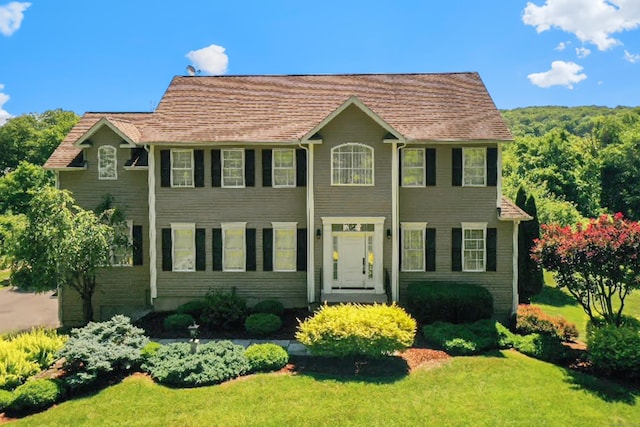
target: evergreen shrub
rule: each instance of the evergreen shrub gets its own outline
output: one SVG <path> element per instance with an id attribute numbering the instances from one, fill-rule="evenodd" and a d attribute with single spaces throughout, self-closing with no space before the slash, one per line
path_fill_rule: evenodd
<path id="1" fill-rule="evenodd" d="M 207 304 L 203 299 L 199 299 L 197 300 L 193 300 L 183 304 L 177 307 L 175 311 L 178 314 L 188 314 L 196 318 L 200 318 Z"/>
<path id="2" fill-rule="evenodd" d="M 455 356 L 460 356 L 473 355 L 496 349 L 511 347 L 514 340 L 513 334 L 505 327 L 498 322 L 485 319 L 473 323 L 465 324 L 455 324 L 443 322 L 437 322 L 427 325 L 423 328 L 423 335 L 428 342 L 441 348 L 448 353 Z"/>
<path id="3" fill-rule="evenodd" d="M 35 379 L 26 382 L 18 387 L 14 390 L 14 399 L 9 408 L 11 411 L 20 412 L 32 412 L 47 409 L 62 398 L 64 394 L 64 389 L 62 385 L 59 381 L 50 379 Z"/>
<path id="4" fill-rule="evenodd" d="M 277 315 L 269 313 L 256 313 L 247 317 L 244 324 L 246 330 L 249 334 L 262 336 L 270 334 L 279 330 L 282 325 L 282 320 Z"/>
<path id="5" fill-rule="evenodd" d="M 640 377 L 640 329 L 635 325 L 630 324 L 617 327 L 614 325 L 609 325 L 593 329 L 591 333 L 588 337 L 588 355 L 595 369 L 608 375 L 622 376 L 636 379 Z"/>
<path id="6" fill-rule="evenodd" d="M 471 323 L 484 319 L 489 319 L 493 314 L 493 297 L 487 289 L 477 285 L 448 282 L 420 282 L 409 284 L 407 292 L 407 310 L 419 323 L 424 325 L 438 321 L 457 324 L 466 323 Z"/>
<path id="7" fill-rule="evenodd" d="M 166 331 L 177 332 L 187 332 L 187 328 L 195 322 L 195 320 L 193 316 L 189 314 L 176 313 L 170 315 L 165 318 L 163 322 L 163 326 Z"/>
<path id="8" fill-rule="evenodd" d="M 208 290 L 205 299 L 205 305 L 201 318 L 201 323 L 212 329 L 223 327 L 228 327 L 241 324 L 245 317 L 247 312 L 246 300 L 237 295 L 234 289 L 230 291 L 216 290 Z"/>
<path id="9" fill-rule="evenodd" d="M 9 408 L 15 398 L 14 393 L 10 391 L 6 390 L 0 389 L 0 413 L 4 412 L 7 408 Z"/>
<path id="10" fill-rule="evenodd" d="M 253 307 L 252 311 L 255 313 L 268 313 L 280 316 L 284 313 L 284 307 L 282 303 L 277 300 L 270 299 L 268 300 L 264 300 L 258 303 Z"/>
<path id="11" fill-rule="evenodd" d="M 252 372 L 266 372 L 279 370 L 285 366 L 288 362 L 289 357 L 287 351 L 280 346 L 272 343 L 265 343 L 263 344 L 254 344 L 247 348 L 245 354 Z"/>

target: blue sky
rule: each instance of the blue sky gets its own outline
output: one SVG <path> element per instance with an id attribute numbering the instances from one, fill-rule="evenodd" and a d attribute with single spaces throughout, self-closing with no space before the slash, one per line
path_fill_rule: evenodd
<path id="1" fill-rule="evenodd" d="M 0 123 L 11 116 L 57 108 L 76 111 L 152 111 L 174 75 L 186 75 L 186 65 L 193 65 L 204 74 L 291 74 L 440 72 L 479 71 L 498 108 L 508 109 L 536 105 L 574 105 L 640 106 L 640 0 L 572 0 L 396 1 L 323 0 L 219 1 L 192 0 L 187 2 L 145 1 L 31 0 L 27 2 L 0 2 Z"/>

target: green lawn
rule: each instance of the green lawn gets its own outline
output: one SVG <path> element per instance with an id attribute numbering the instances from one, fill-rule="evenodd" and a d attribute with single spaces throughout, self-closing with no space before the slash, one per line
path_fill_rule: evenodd
<path id="1" fill-rule="evenodd" d="M 513 351 L 506 351 L 492 356 L 460 357 L 435 368 L 418 370 L 407 377 L 380 381 L 361 379 L 331 378 L 299 374 L 263 374 L 216 386 L 193 389 L 173 389 L 157 385 L 145 377 L 132 377 L 95 395 L 63 403 L 47 411 L 17 421 L 16 426 L 144 426 L 167 425 L 192 426 L 244 426 L 248 425 L 297 426 L 347 426 L 351 425 L 388 426 L 458 425 L 464 426 L 537 425 L 579 426 L 596 425 L 635 425 L 640 418 L 640 391 L 632 390 L 529 358 Z"/>
<path id="2" fill-rule="evenodd" d="M 6 287 L 5 281 L 9 279 L 10 274 L 10 270 L 6 269 L 8 270 L 0 270 L 0 289 L 3 289 L 1 288 Z"/>

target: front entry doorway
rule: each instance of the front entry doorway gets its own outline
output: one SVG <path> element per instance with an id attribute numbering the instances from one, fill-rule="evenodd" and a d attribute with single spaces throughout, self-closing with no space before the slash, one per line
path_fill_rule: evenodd
<path id="1" fill-rule="evenodd" d="M 374 264 L 375 260 L 373 249 L 373 233 L 361 233 L 337 232 L 332 236 L 336 240 L 335 245 L 336 252 L 334 255 L 337 259 L 334 274 L 335 283 L 333 288 L 342 289 L 373 289 Z"/>

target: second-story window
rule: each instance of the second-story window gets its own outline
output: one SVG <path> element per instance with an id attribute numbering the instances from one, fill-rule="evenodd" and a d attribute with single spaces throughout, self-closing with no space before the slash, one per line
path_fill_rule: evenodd
<path id="1" fill-rule="evenodd" d="M 273 187 L 296 187 L 296 157 L 294 149 L 274 149 L 272 154 L 273 162 L 272 171 L 273 169 Z"/>
<path id="2" fill-rule="evenodd" d="M 103 145 L 98 150 L 98 178 L 101 180 L 113 180 L 117 179 L 117 150 L 115 147 L 108 145 Z"/>
<path id="3" fill-rule="evenodd" d="M 463 186 L 485 186 L 487 174 L 486 171 L 486 148 L 481 147 L 479 148 L 463 148 Z"/>
<path id="4" fill-rule="evenodd" d="M 228 150 L 222 150 L 222 187 L 245 187 L 244 177 L 245 179 L 244 168 L 244 149 L 230 149 Z"/>
<path id="5" fill-rule="evenodd" d="M 409 149 L 406 148 L 402 150 L 402 187 L 421 187 L 425 186 L 425 150 L 421 148 Z"/>
<path id="6" fill-rule="evenodd" d="M 332 185 L 346 185 L 369 186 L 374 185 L 374 163 L 373 148 L 363 144 L 355 143 L 348 143 L 332 148 Z"/>
<path id="7" fill-rule="evenodd" d="M 171 181 L 172 187 L 194 187 L 193 178 L 193 150 L 171 150 Z"/>

